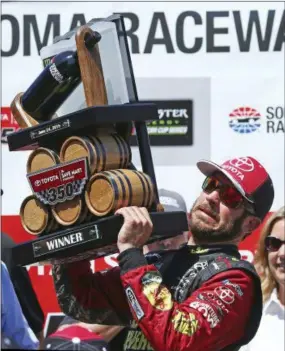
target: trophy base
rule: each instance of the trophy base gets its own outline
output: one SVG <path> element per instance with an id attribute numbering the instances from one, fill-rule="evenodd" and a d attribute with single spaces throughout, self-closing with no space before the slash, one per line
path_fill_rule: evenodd
<path id="1" fill-rule="evenodd" d="M 13 258 L 15 263 L 23 266 L 40 262 L 44 264 L 65 263 L 90 259 L 94 259 L 112 254 L 118 252 L 117 245 L 117 240 L 118 234 L 123 224 L 123 217 L 119 215 L 113 215 L 92 222 L 50 234 L 44 235 L 36 239 L 18 245 L 12 249 Z M 178 211 L 176 212 L 151 212 L 150 214 L 153 224 L 153 232 L 148 242 L 149 243 L 178 235 L 188 230 L 187 216 L 185 212 Z"/>

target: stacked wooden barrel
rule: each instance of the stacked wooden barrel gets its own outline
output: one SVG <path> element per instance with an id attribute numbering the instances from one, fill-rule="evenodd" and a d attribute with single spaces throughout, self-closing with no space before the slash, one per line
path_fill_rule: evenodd
<path id="1" fill-rule="evenodd" d="M 43 205 L 33 194 L 22 201 L 20 212 L 23 227 L 28 232 L 35 235 L 54 232 L 60 227 L 66 227 L 90 221 L 94 216 L 99 217 L 110 215 L 120 208 L 128 206 L 141 206 L 150 208 L 154 200 L 154 188 L 151 178 L 143 172 L 128 169 L 131 161 L 131 150 L 129 144 L 118 134 L 99 130 L 97 133 L 85 136 L 73 136 L 66 139 L 63 143 L 58 154 L 52 150 L 40 147 L 31 153 L 27 163 L 27 174 L 32 173 L 81 158 L 86 157 L 88 161 L 89 177 L 86 187 L 82 194 L 53 206 Z"/>

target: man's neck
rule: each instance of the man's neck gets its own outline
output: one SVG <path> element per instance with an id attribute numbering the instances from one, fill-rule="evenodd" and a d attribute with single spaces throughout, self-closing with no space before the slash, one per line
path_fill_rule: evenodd
<path id="1" fill-rule="evenodd" d="M 195 239 L 194 239 L 192 234 L 190 234 L 188 241 L 188 243 L 186 244 L 191 245 L 197 245 L 195 241 Z"/>
<path id="2" fill-rule="evenodd" d="M 202 243 L 195 240 L 192 234 L 189 235 L 188 245 L 196 245 L 194 246 L 201 245 L 236 245 L 237 247 L 238 243 L 239 242 L 234 241 L 226 242 L 213 242 L 209 243 L 205 242 Z"/>

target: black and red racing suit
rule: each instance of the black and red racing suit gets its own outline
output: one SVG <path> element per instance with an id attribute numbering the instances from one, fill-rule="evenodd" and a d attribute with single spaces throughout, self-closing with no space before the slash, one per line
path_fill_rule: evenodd
<path id="1" fill-rule="evenodd" d="M 259 278 L 249 263 L 241 260 L 236 246 L 230 245 L 197 247 L 186 245 L 180 249 L 149 254 L 145 257 L 140 249 L 129 249 L 118 256 L 119 266 L 104 272 L 92 273 L 89 261 L 85 261 L 53 266 L 54 281 L 59 303 L 64 313 L 78 320 L 90 323 L 131 326 L 133 319 L 146 338 L 148 343 L 136 334 L 135 339 L 125 345 L 125 350 L 144 350 L 169 351 L 184 350 L 184 351 L 232 349 L 248 342 L 256 333 L 261 317 L 262 303 Z"/>

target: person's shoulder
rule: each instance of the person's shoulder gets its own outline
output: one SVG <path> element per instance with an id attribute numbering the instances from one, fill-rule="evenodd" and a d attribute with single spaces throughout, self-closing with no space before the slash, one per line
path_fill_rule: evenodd
<path id="1" fill-rule="evenodd" d="M 254 265 L 248 261 L 243 259 L 239 259 L 239 260 L 234 259 L 231 263 L 232 267 L 231 266 L 232 270 L 239 272 L 240 275 L 247 276 L 251 281 L 253 280 L 259 283 L 260 283 L 260 278 L 256 270 Z"/>
<path id="2" fill-rule="evenodd" d="M 255 269 L 253 264 L 248 261 L 244 260 L 239 257 L 231 256 L 233 255 L 222 254 L 209 262 L 209 265 L 207 271 L 203 276 L 203 280 L 219 281 L 240 282 L 245 285 L 250 286 L 256 285 L 257 288 L 260 289 L 260 278 L 257 273 Z"/>
<path id="3" fill-rule="evenodd" d="M 1 259 L 1 269 L 2 273 L 5 272 L 6 273 L 7 272 L 8 274 L 8 270 L 6 265 Z"/>
<path id="4" fill-rule="evenodd" d="M 218 277 L 218 279 L 225 277 L 228 277 L 234 279 L 242 279 L 246 281 L 251 282 L 255 279 L 253 279 L 253 275 L 251 272 L 239 267 L 232 267 L 232 269 L 230 269 L 220 272 L 220 273 L 218 272 L 216 276 Z"/>
<path id="5" fill-rule="evenodd" d="M 225 255 L 225 261 L 221 260 L 221 265 L 215 260 L 213 264 L 218 264 L 214 267 L 216 267 L 218 276 L 223 276 L 223 275 L 231 277 L 242 278 L 249 281 L 249 282 L 256 281 L 260 282 L 260 279 L 253 264 L 246 260 L 230 256 L 226 257 Z"/>
<path id="6" fill-rule="evenodd" d="M 1 257 L 3 262 L 5 262 L 7 268 L 10 274 L 12 274 L 12 272 L 17 266 L 14 264 L 12 254 L 12 250 L 16 245 L 16 244 L 10 236 L 5 233 L 1 232 Z"/>
<path id="7" fill-rule="evenodd" d="M 15 242 L 13 240 L 8 234 L 1 232 L 1 247 L 2 251 L 4 249 L 8 249 L 12 248 L 16 246 Z"/>
<path id="8" fill-rule="evenodd" d="M 5 263 L 2 260 L 1 262 L 1 282 L 4 284 L 1 286 L 9 286 L 9 285 L 11 281 L 10 275 Z"/>
<path id="9" fill-rule="evenodd" d="M 209 262 L 211 269 L 213 275 L 218 274 L 223 271 L 238 270 L 251 276 L 258 277 L 257 272 L 253 264 L 248 261 L 241 258 L 238 248 L 232 245 L 220 252 L 212 253 L 214 254 L 210 258 Z M 211 256 L 211 252 L 210 255 Z"/>

